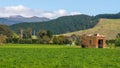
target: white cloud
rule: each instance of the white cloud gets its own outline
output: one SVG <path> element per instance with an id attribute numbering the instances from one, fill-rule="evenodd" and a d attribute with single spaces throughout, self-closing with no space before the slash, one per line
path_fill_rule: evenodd
<path id="1" fill-rule="evenodd" d="M 75 15 L 82 14 L 80 12 L 71 12 L 70 15 Z"/>
<path id="2" fill-rule="evenodd" d="M 37 10 L 28 8 L 22 5 L 18 5 L 16 6 L 12 6 L 4 7 L 0 7 L 0 17 L 8 17 L 14 15 L 21 15 L 26 17 L 37 16 L 41 17 L 54 18 L 61 17 L 59 16 L 73 15 L 82 14 L 78 12 L 69 12 L 63 9 L 60 9 L 55 11 L 51 11 Z"/>
<path id="3" fill-rule="evenodd" d="M 67 11 L 63 9 L 58 9 L 60 10 L 49 12 L 45 12 L 42 14 L 41 15 L 45 17 L 52 18 L 56 18 L 62 16 L 75 15 L 82 14 L 79 12 L 67 12 Z"/>
<path id="4" fill-rule="evenodd" d="M 18 15 L 27 16 L 25 17 L 33 16 L 35 14 L 34 10 L 32 10 L 21 5 L 17 5 L 19 6 L 13 6 L 0 8 L 0 17 L 7 17 L 13 15 Z"/>

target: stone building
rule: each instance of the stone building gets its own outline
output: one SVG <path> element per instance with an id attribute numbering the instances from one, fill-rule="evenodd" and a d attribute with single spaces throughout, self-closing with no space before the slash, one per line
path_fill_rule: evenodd
<path id="1" fill-rule="evenodd" d="M 95 35 L 89 34 L 83 34 L 81 37 L 81 44 L 83 48 L 104 48 L 106 45 L 106 37 L 104 35 L 100 34 L 93 34 Z"/>

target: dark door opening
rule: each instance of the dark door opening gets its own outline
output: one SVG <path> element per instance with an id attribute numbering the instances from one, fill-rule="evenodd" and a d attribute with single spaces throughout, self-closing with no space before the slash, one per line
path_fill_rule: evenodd
<path id="1" fill-rule="evenodd" d="M 103 48 L 103 39 L 99 39 L 98 42 L 98 48 Z"/>

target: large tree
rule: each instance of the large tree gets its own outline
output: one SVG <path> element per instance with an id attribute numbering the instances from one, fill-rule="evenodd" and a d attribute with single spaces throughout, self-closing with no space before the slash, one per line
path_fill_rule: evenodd
<path id="1" fill-rule="evenodd" d="M 20 30 L 20 34 L 21 34 L 23 39 L 31 39 L 32 35 L 32 28 L 29 28 L 25 29 L 24 30 L 22 29 Z"/>
<path id="2" fill-rule="evenodd" d="M 39 30 L 37 33 L 37 37 L 39 38 L 39 42 L 42 43 L 49 43 L 52 37 L 52 32 L 51 31 L 43 30 Z"/>

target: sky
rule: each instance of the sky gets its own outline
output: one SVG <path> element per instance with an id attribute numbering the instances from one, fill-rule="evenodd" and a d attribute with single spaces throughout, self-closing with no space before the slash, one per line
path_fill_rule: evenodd
<path id="1" fill-rule="evenodd" d="M 71 15 L 83 14 L 94 15 L 108 13 L 116 13 L 120 12 L 120 0 L 0 0 L 0 17 L 8 17 L 14 15 L 21 15 L 27 17 L 38 16 L 40 17 L 55 18 L 62 16 Z"/>

